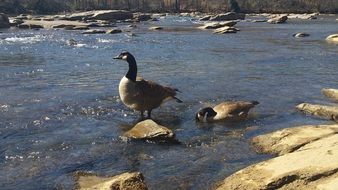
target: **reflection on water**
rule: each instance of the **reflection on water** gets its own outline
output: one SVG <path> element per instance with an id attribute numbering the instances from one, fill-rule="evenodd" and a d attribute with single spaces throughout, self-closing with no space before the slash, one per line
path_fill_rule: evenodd
<path id="1" fill-rule="evenodd" d="M 156 23 L 140 23 L 136 29 L 130 29 L 134 35 L 117 34 L 113 35 L 82 35 L 77 31 L 29 30 L 4 30 L 0 36 L 0 186 L 5 189 L 42 189 L 61 188 L 70 189 L 73 185 L 72 172 L 82 170 L 111 175 L 127 171 L 141 171 L 151 189 L 201 189 L 212 188 L 215 183 L 237 170 L 266 158 L 266 155 L 257 155 L 250 146 L 249 139 L 256 135 L 282 128 L 302 124 L 325 123 L 325 121 L 305 117 L 294 110 L 296 104 L 305 101 L 320 103 L 327 102 L 320 93 L 320 89 L 326 87 L 337 88 L 338 54 L 338 46 L 326 43 L 323 39 L 328 35 L 336 32 L 336 22 L 330 17 L 312 21 L 291 21 L 287 24 L 279 25 L 269 25 L 265 23 L 240 22 L 237 27 L 241 29 L 240 33 L 227 35 L 216 35 L 208 31 L 194 29 L 195 23 L 188 17 L 169 17 Z M 138 62 L 140 75 L 147 79 L 179 88 L 182 92 L 179 96 L 185 103 L 179 104 L 171 102 L 154 111 L 153 116 L 155 121 L 174 130 L 181 144 L 159 144 L 148 142 L 133 142 L 125 141 L 119 137 L 137 122 L 139 114 L 125 107 L 119 99 L 117 90 L 119 81 L 127 70 L 127 64 L 111 60 L 122 50 L 127 50 L 134 54 Z M 214 105 L 224 100 L 256 100 L 260 102 L 246 122 L 202 124 L 194 122 L 194 114 L 198 109 L 207 105 Z M 291 35 L 298 32 L 306 32 L 311 34 L 309 38 L 295 39 Z M 163 26 L 164 31 L 147 31 L 152 24 Z M 68 39 L 73 39 L 82 46 L 68 46 Z"/>

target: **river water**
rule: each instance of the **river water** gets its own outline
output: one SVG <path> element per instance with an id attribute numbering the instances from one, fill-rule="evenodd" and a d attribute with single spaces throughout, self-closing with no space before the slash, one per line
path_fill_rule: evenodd
<path id="1" fill-rule="evenodd" d="M 76 171 L 89 171 L 104 175 L 113 175 L 128 171 L 141 171 L 150 189 L 209 189 L 214 187 L 216 183 L 237 170 L 270 157 L 270 155 L 256 154 L 250 144 L 250 137 L 295 125 L 327 123 L 331 122 L 311 118 L 297 112 L 294 108 L 298 103 L 305 102 L 329 104 L 327 100 L 321 95 L 320 90 L 325 87 L 338 88 L 338 45 L 325 43 L 326 36 L 337 32 L 337 16 L 320 16 L 318 20 L 290 20 L 287 24 L 275 25 L 264 23 L 241 22 L 236 25 L 241 31 L 236 34 L 215 35 L 211 32 L 197 29 L 198 22 L 188 17 L 169 16 L 157 22 L 145 22 L 132 29 L 122 23 L 120 27 L 131 30 L 134 35 L 129 32 L 111 35 L 83 35 L 77 31 L 51 30 L 1 30 L 0 39 L 0 189 L 71 189 L 74 184 L 72 174 Z M 123 50 L 128 50 L 135 56 L 139 67 L 139 75 L 162 84 L 176 87 L 182 91 L 178 96 L 184 103 L 170 102 L 153 111 L 153 120 L 175 131 L 179 144 L 162 144 L 151 142 L 128 142 L 121 140 L 120 136 L 137 122 L 139 114 L 125 107 L 119 99 L 118 92 L 119 81 L 128 69 L 126 63 L 111 59 Z M 206 105 L 213 105 L 225 100 L 256 100 L 260 102 L 247 121 L 236 123 L 199 124 L 195 122 L 194 115 L 197 110 Z M 296 39 L 291 35 L 298 32 L 311 33 L 310 37 Z M 158 25 L 165 27 L 163 31 L 148 31 L 147 27 Z M 73 47 L 66 44 L 68 39 L 75 39 L 80 45 Z"/>

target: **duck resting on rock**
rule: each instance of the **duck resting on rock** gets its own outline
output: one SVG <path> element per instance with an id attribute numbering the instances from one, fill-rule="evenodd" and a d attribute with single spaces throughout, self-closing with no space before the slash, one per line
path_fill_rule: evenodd
<path id="1" fill-rule="evenodd" d="M 207 122 L 226 121 L 238 121 L 245 120 L 247 117 L 249 110 L 259 104 L 259 102 L 255 101 L 247 102 L 249 101 L 226 101 L 228 102 L 223 102 L 217 105 L 213 108 L 209 107 L 204 108 L 198 111 L 196 115 L 196 120 L 202 122 Z"/>
<path id="2" fill-rule="evenodd" d="M 124 51 L 117 56 L 113 59 L 125 60 L 129 65 L 129 69 L 125 76 L 121 80 L 119 84 L 119 94 L 122 101 L 126 106 L 141 113 L 141 117 L 144 117 L 144 112 L 146 111 L 150 119 L 152 110 L 158 107 L 162 104 L 170 100 L 175 100 L 179 103 L 183 102 L 176 97 L 177 89 L 160 85 L 154 82 L 145 80 L 137 76 L 137 66 L 136 61 L 133 55 L 126 51 Z"/>

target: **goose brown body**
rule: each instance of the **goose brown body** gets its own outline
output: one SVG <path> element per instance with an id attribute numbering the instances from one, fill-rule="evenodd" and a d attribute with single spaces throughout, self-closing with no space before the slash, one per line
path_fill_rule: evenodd
<path id="1" fill-rule="evenodd" d="M 203 122 L 228 121 L 240 121 L 246 119 L 251 108 L 255 107 L 255 105 L 259 104 L 258 102 L 254 101 L 251 102 L 247 101 L 226 101 L 228 102 L 223 102 L 217 105 L 213 108 L 208 107 L 208 108 L 201 109 L 196 115 L 196 119 Z"/>
<path id="2" fill-rule="evenodd" d="M 117 58 L 125 60 L 129 63 L 129 69 L 127 73 L 121 80 L 119 86 L 119 94 L 123 103 L 128 107 L 139 112 L 140 110 L 142 117 L 145 110 L 148 112 L 148 117 L 152 116 L 151 115 L 151 111 L 167 101 L 174 99 L 178 102 L 182 102 L 176 97 L 177 90 L 173 88 L 169 87 L 163 86 L 154 82 L 145 80 L 140 77 L 137 77 L 137 67 L 136 62 L 133 56 L 128 52 L 122 52 Z"/>

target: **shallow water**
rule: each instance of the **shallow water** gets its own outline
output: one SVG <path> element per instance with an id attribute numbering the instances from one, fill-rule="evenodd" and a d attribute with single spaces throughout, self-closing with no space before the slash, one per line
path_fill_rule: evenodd
<path id="1" fill-rule="evenodd" d="M 74 184 L 72 173 L 79 170 L 90 171 L 105 175 L 112 175 L 128 171 L 142 171 L 150 189 L 210 189 L 221 179 L 242 168 L 270 157 L 269 155 L 257 155 L 249 144 L 250 137 L 286 127 L 304 124 L 331 123 L 327 121 L 307 117 L 296 111 L 293 107 L 300 102 L 328 103 L 319 91 L 324 87 L 338 88 L 338 46 L 324 42 L 325 37 L 337 32 L 336 15 L 307 21 L 291 20 L 288 24 L 274 25 L 263 23 L 240 22 L 237 26 L 241 31 L 236 34 L 215 35 L 211 32 L 195 29 L 198 23 L 187 17 L 168 17 L 157 22 L 142 23 L 135 29 L 130 29 L 135 35 L 127 33 L 111 35 L 83 35 L 75 31 L 51 30 L 3 30 L 0 35 L 0 189 L 71 189 Z M 181 144 L 158 144 L 150 142 L 124 142 L 119 137 L 137 122 L 139 114 L 128 109 L 120 101 L 118 95 L 118 82 L 127 70 L 127 63 L 111 60 L 122 50 L 127 50 L 134 54 L 138 62 L 139 74 L 145 78 L 176 87 L 183 92 L 178 97 L 185 102 L 181 104 L 171 102 L 153 111 L 153 120 L 174 130 Z M 237 123 L 199 124 L 194 121 L 194 114 L 200 107 L 216 104 L 222 100 L 256 100 L 261 103 L 253 110 L 249 120 Z M 309 32 L 311 37 L 296 39 L 291 35 L 298 32 Z M 147 28 L 152 25 L 164 26 L 164 31 L 148 31 Z M 72 38 L 82 44 L 77 47 L 68 46 L 66 41 Z"/>

